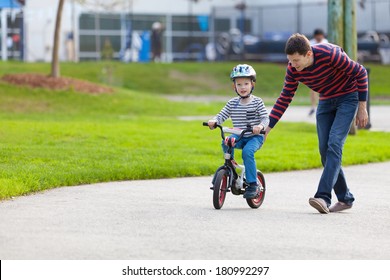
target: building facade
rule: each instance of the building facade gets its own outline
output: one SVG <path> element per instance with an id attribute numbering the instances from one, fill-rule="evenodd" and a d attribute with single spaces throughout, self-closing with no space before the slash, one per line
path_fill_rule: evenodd
<path id="1" fill-rule="evenodd" d="M 250 42 L 256 40 L 284 40 L 286 36 L 294 32 L 299 32 L 310 35 L 315 28 L 322 28 L 327 32 L 327 0 L 147 0 L 125 0 L 121 1 L 103 0 L 86 0 L 83 6 L 76 0 L 65 0 L 61 29 L 60 59 L 63 61 L 100 60 L 105 49 L 112 48 L 112 59 L 127 59 L 126 51 L 130 48 L 147 51 L 151 28 L 154 22 L 162 22 L 163 30 L 162 41 L 163 52 L 162 59 L 166 61 L 183 60 L 204 60 L 207 53 L 206 48 L 210 44 L 220 49 L 217 53 L 242 51 L 241 41 Z M 1 22 L 0 26 L 1 34 L 1 49 L 2 59 L 19 59 L 27 61 L 51 61 L 52 44 L 58 0 L 25 0 L 25 6 L 18 5 L 17 1 L 1 0 L 0 2 L 13 3 L 11 7 L 0 7 Z M 390 0 L 357 0 L 357 24 L 358 32 L 376 31 L 386 33 L 390 33 Z M 246 4 L 246 9 L 240 10 L 238 4 Z M 222 49 L 229 45 L 229 50 Z"/>

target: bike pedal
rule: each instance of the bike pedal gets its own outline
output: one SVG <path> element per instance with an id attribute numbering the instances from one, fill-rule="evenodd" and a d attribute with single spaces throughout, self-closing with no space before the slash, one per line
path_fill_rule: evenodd
<path id="1" fill-rule="evenodd" d="M 221 192 L 225 192 L 226 193 L 227 192 L 231 192 L 231 190 L 229 189 L 227 190 L 220 190 Z"/>

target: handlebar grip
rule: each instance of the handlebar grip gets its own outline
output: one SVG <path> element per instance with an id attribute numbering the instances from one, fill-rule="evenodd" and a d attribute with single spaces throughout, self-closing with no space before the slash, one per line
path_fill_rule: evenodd
<path id="1" fill-rule="evenodd" d="M 265 135 L 266 133 L 266 131 L 265 130 L 261 130 L 260 133 L 261 134 Z"/>
<path id="2" fill-rule="evenodd" d="M 209 126 L 208 123 L 209 122 L 203 122 L 202 125 L 205 126 Z M 215 122 L 214 128 L 216 128 L 220 126 L 216 123 Z"/>
<path id="3" fill-rule="evenodd" d="M 250 124 L 248 124 L 246 129 L 244 130 L 242 134 L 245 134 L 243 133 L 248 132 L 253 133 L 253 126 L 252 128 Z"/>

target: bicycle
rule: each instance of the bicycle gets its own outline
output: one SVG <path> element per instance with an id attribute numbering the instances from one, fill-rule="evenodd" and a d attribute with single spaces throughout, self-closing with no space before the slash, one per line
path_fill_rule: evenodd
<path id="1" fill-rule="evenodd" d="M 213 127 L 221 129 L 221 138 L 225 141 L 225 133 L 238 135 L 237 139 L 227 137 L 225 142 L 228 148 L 224 155 L 225 161 L 224 165 L 220 166 L 215 173 L 212 180 L 212 187 L 209 189 L 213 190 L 213 204 L 215 209 L 221 209 L 225 200 L 227 192 L 231 192 L 235 195 L 243 195 L 247 187 L 249 186 L 246 181 L 245 174 L 245 166 L 237 163 L 232 156 L 232 151 L 235 144 L 241 140 L 246 132 L 253 132 L 251 126 L 244 130 L 225 127 L 217 124 Z M 265 179 L 263 173 L 259 170 L 257 170 L 257 182 L 259 186 L 259 194 L 254 198 L 246 199 L 248 205 L 252 208 L 256 209 L 260 207 L 264 201 L 266 189 Z M 208 126 L 208 122 L 203 122 L 203 126 Z M 264 130 L 259 133 L 265 134 Z"/>

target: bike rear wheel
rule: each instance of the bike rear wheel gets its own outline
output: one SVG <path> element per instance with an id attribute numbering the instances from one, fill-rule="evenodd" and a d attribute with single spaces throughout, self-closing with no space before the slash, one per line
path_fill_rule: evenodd
<path id="1" fill-rule="evenodd" d="M 255 209 L 260 207 L 261 206 L 263 202 L 265 197 L 266 187 L 264 175 L 259 171 L 257 173 L 257 178 L 259 182 L 260 191 L 259 195 L 255 198 L 249 199 L 247 199 L 247 203 L 250 207 Z"/>
<path id="2" fill-rule="evenodd" d="M 228 186 L 228 172 L 224 169 L 222 169 L 217 172 L 213 187 L 213 204 L 215 209 L 221 209 L 224 203 Z"/>

